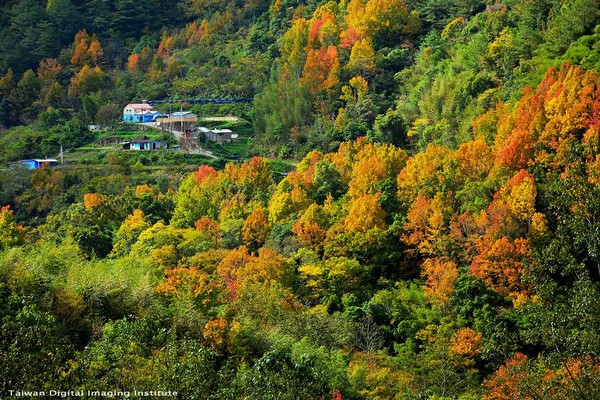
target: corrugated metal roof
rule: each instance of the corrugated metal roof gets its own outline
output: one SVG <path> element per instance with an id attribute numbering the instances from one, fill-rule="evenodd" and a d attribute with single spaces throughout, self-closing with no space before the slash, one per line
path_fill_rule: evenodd
<path id="1" fill-rule="evenodd" d="M 130 143 L 152 143 L 150 142 L 163 143 L 160 140 L 152 139 L 141 139 L 137 140 L 131 140 Z"/>
<path id="2" fill-rule="evenodd" d="M 47 162 L 58 162 L 58 160 L 56 159 L 33 159 L 33 161 L 40 162 L 40 163 Z M 22 160 L 25 161 L 31 161 L 29 160 Z"/>
<path id="3" fill-rule="evenodd" d="M 181 111 L 179 112 L 174 112 L 171 114 L 170 115 L 171 118 L 176 117 L 191 116 L 195 116 L 193 117 L 197 116 L 191 112 Z"/>
<path id="4" fill-rule="evenodd" d="M 150 109 L 154 108 L 150 105 L 145 103 L 131 103 L 126 105 L 126 107 L 130 106 L 137 109 Z"/>

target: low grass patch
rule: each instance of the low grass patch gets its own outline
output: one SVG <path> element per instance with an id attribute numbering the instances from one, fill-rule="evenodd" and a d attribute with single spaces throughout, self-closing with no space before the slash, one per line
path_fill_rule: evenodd
<path id="1" fill-rule="evenodd" d="M 242 160 L 250 158 L 254 155 L 251 149 L 252 140 L 247 137 L 240 137 L 236 142 L 228 143 L 219 143 L 207 140 L 201 143 L 202 147 L 209 150 L 214 154 L 222 158 L 229 160 Z"/>
<path id="2" fill-rule="evenodd" d="M 232 121 L 203 121 L 198 121 L 198 126 L 203 126 L 210 129 L 229 129 L 233 131 L 233 133 L 237 134 L 241 137 L 253 137 L 255 134 L 254 129 L 252 125 L 249 121 L 244 120 Z"/>
<path id="3" fill-rule="evenodd" d="M 122 150 L 117 147 L 107 147 L 103 148 L 95 147 L 86 147 L 72 150 L 65 154 L 65 164 L 92 165 L 118 164 L 131 167 L 137 164 L 146 167 L 177 167 L 182 170 L 188 170 L 193 169 L 202 164 L 211 165 L 217 168 L 224 166 L 224 160 L 210 158 L 199 154 L 190 154 L 175 152 L 167 150 L 147 151 L 128 151 Z"/>

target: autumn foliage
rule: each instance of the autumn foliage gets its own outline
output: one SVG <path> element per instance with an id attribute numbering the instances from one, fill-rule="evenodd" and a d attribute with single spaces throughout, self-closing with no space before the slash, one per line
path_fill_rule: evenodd
<path id="1" fill-rule="evenodd" d="M 104 52 L 96 35 L 91 36 L 84 30 L 77 33 L 74 40 L 74 51 L 70 61 L 73 66 L 80 67 L 87 65 L 92 65 L 97 66 L 101 62 Z"/>
<path id="2" fill-rule="evenodd" d="M 425 279 L 425 294 L 431 303 L 441 306 L 446 305 L 450 299 L 454 289 L 454 281 L 458 278 L 459 272 L 455 263 L 451 261 L 444 262 L 443 260 L 435 259 L 427 259 L 424 263 L 422 269 L 422 275 Z"/>
<path id="3" fill-rule="evenodd" d="M 324 399 L 600 399 L 600 30 L 597 0 L 462 1 L 400 0 L 291 1 L 169 0 L 0 1 L 0 204 L 0 233 L 0 387 L 28 390 L 63 387 L 126 390 L 178 389 L 180 398 Z M 180 143 L 183 151 L 123 152 L 118 142 L 141 135 L 141 125 L 122 122 L 123 105 L 148 101 L 163 114 L 182 108 L 199 114 L 208 128 L 232 128 L 238 140 L 216 144 L 201 135 Z M 65 163 L 29 171 L 18 160 L 56 156 L 62 147 Z M 164 126 L 145 126 L 142 134 L 176 144 Z M 184 154 L 196 145 L 214 154 Z"/>
<path id="4" fill-rule="evenodd" d="M 14 214 L 8 205 L 0 208 L 0 250 L 22 244 L 24 240 L 25 231 L 23 227 L 15 223 L 14 218 Z"/>

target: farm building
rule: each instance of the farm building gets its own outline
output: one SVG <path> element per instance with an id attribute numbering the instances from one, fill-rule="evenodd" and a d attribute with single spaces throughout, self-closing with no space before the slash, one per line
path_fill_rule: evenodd
<path id="1" fill-rule="evenodd" d="M 54 159 L 31 159 L 27 160 L 21 160 L 18 162 L 22 165 L 26 166 L 29 170 L 33 170 L 41 168 L 45 166 L 50 167 L 54 167 L 58 164 L 58 160 Z"/>
<path id="2" fill-rule="evenodd" d="M 191 112 L 183 111 L 176 112 L 166 115 L 162 115 L 156 119 L 157 123 L 164 129 L 171 130 L 175 130 L 183 132 L 190 131 L 195 127 L 198 120 L 198 116 Z"/>
<path id="3" fill-rule="evenodd" d="M 153 122 L 162 115 L 159 111 L 155 111 L 149 104 L 144 103 L 138 104 L 132 103 L 127 105 L 124 109 L 123 114 L 123 122 L 135 122 L 139 123 L 144 122 Z"/>
<path id="4" fill-rule="evenodd" d="M 206 139 L 220 143 L 226 143 L 233 142 L 237 140 L 238 136 L 237 134 L 233 134 L 230 129 L 209 129 L 205 127 L 199 127 L 197 130 L 202 133 L 203 133 Z"/>
<path id="5" fill-rule="evenodd" d="M 128 142 L 121 143 L 124 150 L 156 150 L 166 148 L 166 144 L 160 140 L 144 139 L 138 139 Z"/>

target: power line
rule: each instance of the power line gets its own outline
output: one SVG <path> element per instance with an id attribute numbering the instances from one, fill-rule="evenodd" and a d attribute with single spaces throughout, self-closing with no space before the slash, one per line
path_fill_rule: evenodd
<path id="1" fill-rule="evenodd" d="M 173 99 L 151 100 L 142 100 L 142 102 L 150 105 L 154 105 L 166 103 L 178 103 L 201 104 L 222 104 L 245 103 L 251 103 L 254 99 L 250 97 L 230 97 L 228 98 L 207 98 L 185 99 Z"/>

